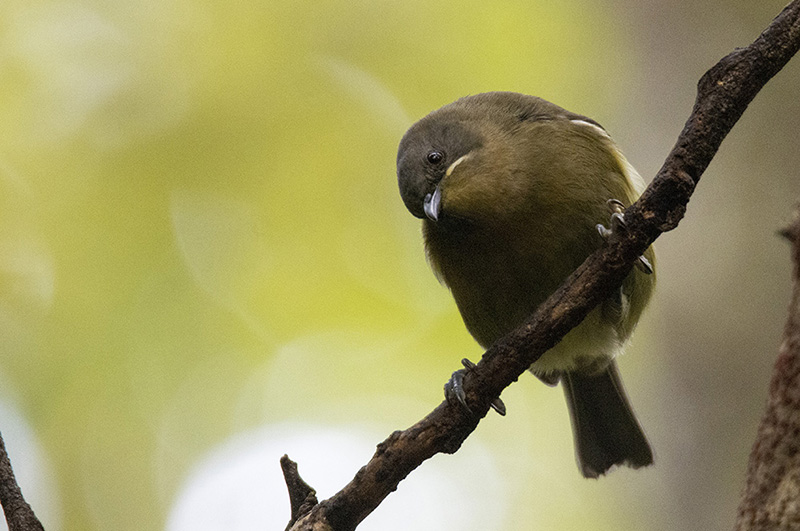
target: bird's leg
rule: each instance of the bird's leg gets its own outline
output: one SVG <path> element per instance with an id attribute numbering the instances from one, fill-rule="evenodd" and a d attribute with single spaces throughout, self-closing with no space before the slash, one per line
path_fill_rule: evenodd
<path id="1" fill-rule="evenodd" d="M 461 360 L 464 368 L 453 372 L 450 379 L 444 386 L 445 396 L 448 402 L 452 404 L 458 404 L 472 414 L 472 412 L 466 402 L 466 395 L 463 386 L 463 380 L 465 375 L 477 366 L 467 358 Z M 501 415 L 505 416 L 506 409 L 502 400 L 498 397 L 491 402 L 491 407 Z"/>
<path id="2" fill-rule="evenodd" d="M 623 203 L 616 199 L 608 199 L 607 204 L 611 213 L 610 220 L 610 229 L 601 224 L 597 224 L 596 227 L 600 235 L 605 239 L 610 238 L 614 233 L 626 229 L 626 223 L 623 214 L 625 208 Z M 647 274 L 652 274 L 653 270 L 652 265 L 644 255 L 638 257 L 634 264 L 639 270 Z"/>

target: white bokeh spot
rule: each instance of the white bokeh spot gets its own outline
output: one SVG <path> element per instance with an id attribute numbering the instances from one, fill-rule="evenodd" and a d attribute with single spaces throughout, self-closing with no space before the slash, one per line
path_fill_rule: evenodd
<path id="1" fill-rule="evenodd" d="M 166 527 L 168 531 L 243 531 L 285 528 L 290 514 L 288 495 L 279 466 L 279 458 L 286 453 L 298 463 L 301 476 L 315 489 L 320 500 L 331 496 L 346 484 L 374 453 L 376 443 L 383 439 L 376 431 L 354 426 L 342 427 L 294 423 L 283 423 L 236 435 L 198 463 L 185 482 L 171 508 Z M 359 527 L 360 531 L 425 530 L 456 529 L 461 531 L 502 529 L 507 505 L 499 472 L 491 454 L 476 441 L 469 441 L 455 456 L 435 456 L 412 473 Z M 481 507 L 481 512 L 471 512 L 472 507 Z"/>

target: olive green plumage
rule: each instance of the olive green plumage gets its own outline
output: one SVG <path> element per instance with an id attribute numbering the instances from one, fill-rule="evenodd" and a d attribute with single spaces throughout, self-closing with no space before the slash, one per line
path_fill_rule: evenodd
<path id="1" fill-rule="evenodd" d="M 412 126 L 400 142 L 397 164 L 401 195 L 409 211 L 422 219 L 427 256 L 436 275 L 450 288 L 469 332 L 485 348 L 520 324 L 604 241 L 594 226 L 609 223 L 610 211 L 606 201 L 613 198 L 630 205 L 638 196 L 644 184 L 603 129 L 593 121 L 536 97 L 499 91 L 463 98 L 430 114 Z M 653 291 L 655 277 L 635 269 L 626 279 L 619 293 L 602 303 L 585 320 L 530 368 L 546 382 L 564 381 L 576 434 L 578 457 L 585 475 L 595 477 L 615 464 L 644 465 L 652 462 L 652 453 L 624 397 L 613 360 L 628 339 Z M 653 250 L 649 249 L 645 256 L 654 264 Z M 594 402 L 587 410 L 580 401 Z M 610 403 L 598 409 L 597 401 Z"/>

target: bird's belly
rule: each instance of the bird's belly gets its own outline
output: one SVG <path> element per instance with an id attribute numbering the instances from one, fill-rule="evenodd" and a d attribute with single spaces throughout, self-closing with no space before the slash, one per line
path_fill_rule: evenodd
<path id="1" fill-rule="evenodd" d="M 457 284 L 450 285 L 463 319 L 470 333 L 485 348 L 524 323 L 533 313 L 539 304 L 549 296 L 552 290 L 550 286 L 532 285 L 521 282 L 514 282 L 513 275 L 502 276 L 492 275 L 481 278 L 473 277 L 463 291 Z M 624 345 L 625 338 L 620 338 L 617 328 L 602 315 L 602 310 L 598 308 L 588 314 L 584 321 L 571 331 L 557 344 L 542 355 L 530 368 L 534 373 L 544 375 L 549 373 L 581 369 L 604 368 L 607 362 L 615 357 Z"/>
<path id="2" fill-rule="evenodd" d="M 600 309 L 595 309 L 587 315 L 583 322 L 573 329 L 557 344 L 546 352 L 535 362 L 531 365 L 530 370 L 536 374 L 545 376 L 553 373 L 578 370 L 594 372 L 606 367 L 608 362 L 621 352 L 624 346 L 624 340 L 620 338 L 616 328 L 602 318 Z"/>
<path id="3" fill-rule="evenodd" d="M 437 231 L 438 227 L 428 227 L 426 238 L 430 258 L 445 284 L 450 288 L 468 330 L 483 348 L 488 348 L 496 341 L 524 323 L 545 300 L 553 293 L 592 250 L 591 239 L 576 241 L 557 240 L 558 246 L 535 237 L 539 234 L 468 233 L 459 238 Z M 587 318 L 531 366 L 531 370 L 538 374 L 581 369 L 601 368 L 618 353 L 626 338 L 621 338 L 614 322 L 608 320 L 600 307 L 587 314 Z M 518 247 L 517 242 L 528 241 L 529 245 Z"/>

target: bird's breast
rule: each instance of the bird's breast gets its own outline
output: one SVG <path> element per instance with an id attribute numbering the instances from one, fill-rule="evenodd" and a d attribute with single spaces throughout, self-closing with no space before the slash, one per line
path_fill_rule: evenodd
<path id="1" fill-rule="evenodd" d="M 431 265 L 441 280 L 450 288 L 466 326 L 470 332 L 482 346 L 487 347 L 522 323 L 560 284 L 572 270 L 570 265 L 575 261 L 563 256 L 553 256 L 557 251 L 543 239 L 533 234 L 519 234 L 513 231 L 491 230 L 484 227 L 468 226 L 456 227 L 426 222 L 425 234 L 426 248 Z"/>

